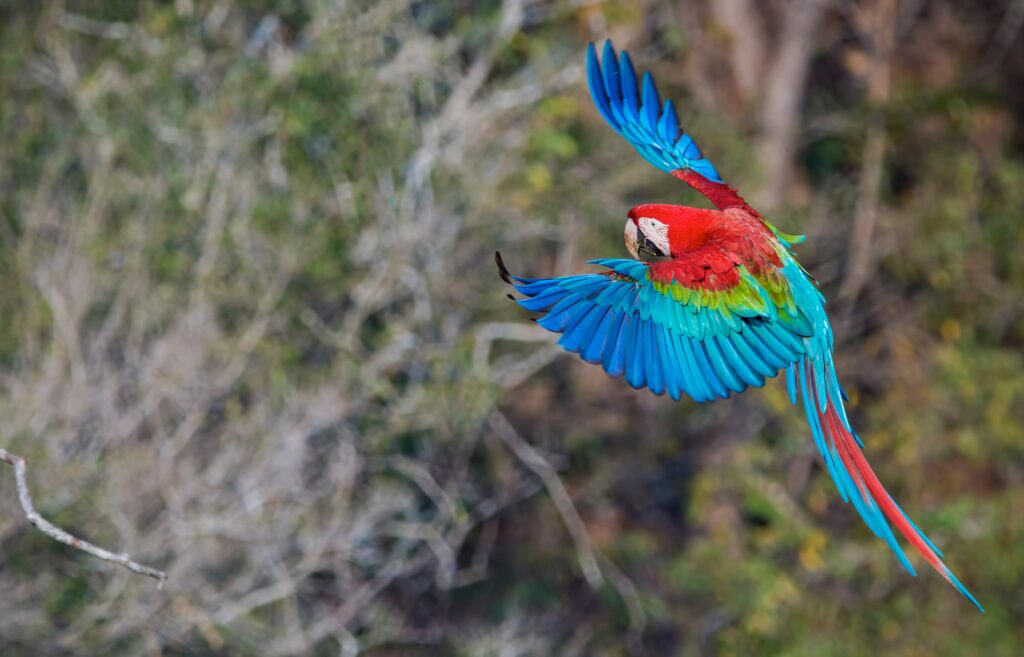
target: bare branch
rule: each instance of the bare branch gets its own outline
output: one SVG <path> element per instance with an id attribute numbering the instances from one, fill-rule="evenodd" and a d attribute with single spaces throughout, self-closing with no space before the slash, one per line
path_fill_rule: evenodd
<path id="1" fill-rule="evenodd" d="M 839 291 L 839 297 L 853 301 L 867 280 L 876 263 L 873 251 L 873 244 L 881 212 L 881 197 L 887 139 L 885 111 L 890 95 L 891 61 L 894 43 L 894 18 L 898 10 L 898 0 L 879 0 L 875 7 L 866 39 L 870 39 L 872 59 L 867 78 L 868 98 L 872 108 L 859 179 L 858 202 L 850 238 L 850 255 L 846 274 Z"/>
<path id="2" fill-rule="evenodd" d="M 562 350 L 556 345 L 550 344 L 537 350 L 525 357 L 519 357 L 504 366 L 490 365 L 490 354 L 493 343 L 498 340 L 504 340 L 524 342 L 550 342 L 550 334 L 533 325 L 517 324 L 509 322 L 491 322 L 482 325 L 476 330 L 473 353 L 474 368 L 481 372 L 491 371 L 487 377 L 503 388 L 513 388 L 519 385 L 562 354 Z"/>
<path id="3" fill-rule="evenodd" d="M 74 536 L 49 522 L 36 511 L 27 485 L 27 460 L 0 447 L 0 460 L 7 462 L 14 468 L 15 472 L 19 502 L 30 523 L 45 534 L 60 542 L 85 552 L 102 560 L 119 565 L 138 574 L 149 576 L 158 580 L 158 587 L 161 589 L 168 575 L 163 571 L 142 565 L 134 561 L 126 554 L 116 554 Z"/>
<path id="4" fill-rule="evenodd" d="M 994 68 L 1003 62 L 1024 25 L 1024 0 L 1017 0 L 1009 6 L 988 50 L 983 58 L 987 65 Z"/>
<path id="5" fill-rule="evenodd" d="M 814 43 L 819 34 L 818 28 L 824 14 L 825 4 L 819 0 L 791 0 L 787 5 L 785 22 L 777 56 L 768 76 L 769 82 L 762 105 L 763 138 L 760 147 L 760 159 L 767 176 L 758 202 L 769 209 L 777 208 L 784 200 L 792 179 L 793 156 L 798 132 L 802 99 Z"/>
<path id="6" fill-rule="evenodd" d="M 599 565 L 587 530 L 566 488 L 552 465 L 541 453 L 523 439 L 503 414 L 495 411 L 489 420 L 493 429 L 519 460 L 539 477 L 548 491 L 568 530 L 577 548 L 579 564 L 585 578 L 592 589 L 597 590 L 604 581 L 604 576 Z"/>

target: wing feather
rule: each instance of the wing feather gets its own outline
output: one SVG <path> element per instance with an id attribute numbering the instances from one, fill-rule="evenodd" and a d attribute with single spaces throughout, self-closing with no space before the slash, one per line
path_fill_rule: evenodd
<path id="1" fill-rule="evenodd" d="M 544 314 L 537 321 L 542 327 L 562 334 L 559 345 L 590 363 L 600 364 L 611 376 L 624 376 L 629 385 L 678 398 L 685 394 L 699 401 L 709 401 L 764 384 L 765 380 L 804 356 L 800 339 L 775 318 L 780 314 L 767 308 L 769 297 L 748 284 L 750 277 L 737 277 L 735 287 L 720 290 L 694 289 L 652 278 L 650 264 L 624 258 L 591 261 L 606 268 L 605 272 L 548 279 L 523 278 L 509 275 L 510 282 L 525 297 L 517 300 L 525 309 Z M 785 343 L 777 336 L 777 332 L 791 337 Z"/>
<path id="2" fill-rule="evenodd" d="M 669 100 L 662 105 L 655 81 L 649 72 L 645 72 L 638 91 L 637 76 L 629 55 L 624 50 L 616 62 L 616 53 L 610 41 L 606 41 L 600 62 L 594 44 L 589 44 L 586 57 L 588 82 L 592 97 L 599 112 L 608 124 L 631 143 L 638 152 L 653 165 L 668 173 L 684 170 L 694 172 L 714 183 L 724 183 L 715 168 L 704 156 L 693 138 L 682 131 L 674 104 Z"/>

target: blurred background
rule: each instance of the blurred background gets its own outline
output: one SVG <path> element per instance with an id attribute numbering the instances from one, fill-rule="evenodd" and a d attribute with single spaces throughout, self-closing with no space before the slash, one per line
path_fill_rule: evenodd
<path id="1" fill-rule="evenodd" d="M 0 445 L 29 458 L 32 489 L 41 513 L 84 538 L 170 572 L 167 587 L 57 544 L 25 523 L 9 467 L 0 471 L 0 652 L 4 655 L 530 656 L 535 655 L 1019 655 L 1024 653 L 1024 220 L 1024 3 L 1019 0 L 655 0 L 602 2 L 586 0 L 231 0 L 0 2 Z M 557 275 L 586 271 L 587 258 L 621 256 L 624 213 L 639 201 L 707 205 L 695 192 L 646 164 L 599 119 L 583 80 L 584 47 L 609 37 L 654 74 L 684 123 L 728 181 L 784 231 L 810 235 L 797 252 L 829 298 L 852 416 L 879 475 L 989 611 L 982 616 L 918 558 L 921 576 L 912 579 L 837 494 L 816 453 L 801 410 L 790 406 L 781 381 L 711 406 L 640 393 L 563 353 L 506 296 L 492 261 L 499 248 L 515 273 Z"/>

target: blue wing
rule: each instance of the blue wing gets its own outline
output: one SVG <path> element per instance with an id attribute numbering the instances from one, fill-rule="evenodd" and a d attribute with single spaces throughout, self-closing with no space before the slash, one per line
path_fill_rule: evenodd
<path id="1" fill-rule="evenodd" d="M 587 51 L 587 73 L 589 86 L 594 102 L 605 120 L 647 160 L 655 166 L 668 173 L 683 169 L 691 170 L 714 182 L 723 182 L 715 167 L 704 157 L 692 137 L 681 131 L 675 108 L 671 100 L 666 100 L 663 106 L 651 74 L 645 71 L 642 81 L 642 87 L 638 93 L 637 77 L 628 53 L 624 51 L 618 61 L 611 41 L 605 41 L 602 66 L 598 61 L 595 47 L 591 42 Z"/>
<path id="2" fill-rule="evenodd" d="M 677 401 L 684 393 L 699 402 L 725 398 L 753 386 L 762 387 L 766 380 L 804 356 L 804 340 L 769 314 L 737 315 L 701 303 L 695 293 L 687 304 L 656 288 L 649 277 L 646 263 L 627 259 L 604 259 L 590 262 L 610 268 L 607 272 L 555 278 L 526 278 L 509 275 L 498 258 L 503 277 L 527 298 L 516 300 L 524 309 L 545 314 L 536 321 L 545 329 L 562 334 L 559 345 L 590 363 L 600 364 L 611 377 L 623 376 L 633 388 L 648 388 L 657 395 L 667 393 Z"/>

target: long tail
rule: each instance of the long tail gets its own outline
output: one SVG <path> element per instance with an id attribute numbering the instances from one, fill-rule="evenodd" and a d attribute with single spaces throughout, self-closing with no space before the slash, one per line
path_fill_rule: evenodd
<path id="1" fill-rule="evenodd" d="M 796 404 L 798 386 L 817 447 L 823 456 L 827 467 L 844 500 L 852 503 L 866 523 L 876 535 L 887 543 L 911 575 L 917 574 L 892 532 L 891 523 L 931 566 L 982 612 L 984 608 L 942 561 L 942 553 L 898 506 L 883 486 L 871 468 L 862 451 L 863 445 L 851 428 L 843 406 L 844 395 L 838 383 L 829 355 L 820 353 L 791 366 L 786 372 L 791 400 Z"/>

